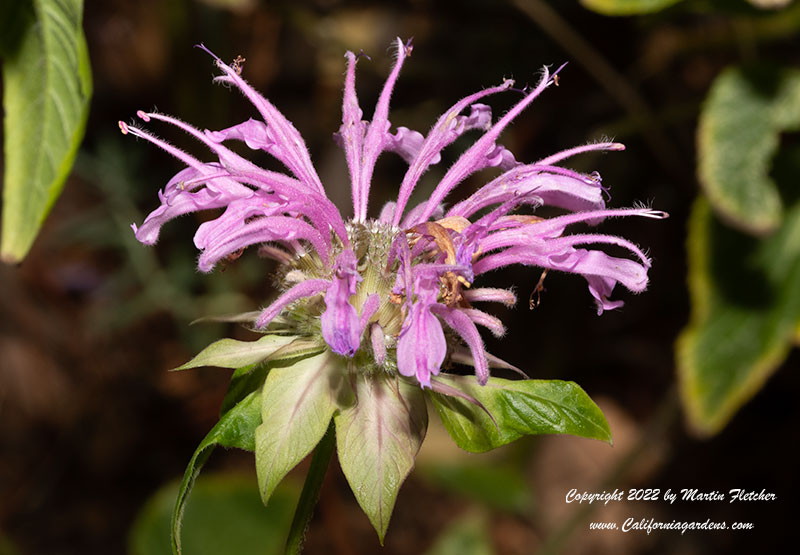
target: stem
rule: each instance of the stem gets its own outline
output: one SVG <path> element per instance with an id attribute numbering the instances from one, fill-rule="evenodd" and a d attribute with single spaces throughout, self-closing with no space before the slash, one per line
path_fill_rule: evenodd
<path id="1" fill-rule="evenodd" d="M 290 528 L 285 550 L 285 555 L 299 555 L 302 551 L 306 531 L 312 518 L 314 509 L 318 500 L 324 477 L 334 450 L 335 442 L 335 434 L 333 418 L 331 420 L 328 429 L 318 444 L 314 452 L 306 478 Z"/>

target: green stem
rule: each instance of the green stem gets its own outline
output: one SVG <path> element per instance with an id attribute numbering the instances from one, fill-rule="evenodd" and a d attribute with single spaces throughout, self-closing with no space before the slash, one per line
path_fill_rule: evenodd
<path id="1" fill-rule="evenodd" d="M 316 447 L 291 525 L 285 548 L 285 555 L 299 555 L 302 551 L 306 531 L 313 515 L 314 509 L 318 500 L 324 477 L 335 447 L 335 433 L 333 420 L 331 420 L 327 431 Z"/>

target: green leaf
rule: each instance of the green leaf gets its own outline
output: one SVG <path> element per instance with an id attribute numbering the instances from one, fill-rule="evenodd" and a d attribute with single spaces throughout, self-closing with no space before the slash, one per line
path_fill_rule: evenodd
<path id="1" fill-rule="evenodd" d="M 176 371 L 206 366 L 211 366 L 236 369 L 262 362 L 273 357 L 279 350 L 296 340 L 296 336 L 272 335 L 266 335 L 255 341 L 242 341 L 231 339 L 224 339 L 216 341 L 204 349 L 190 361 L 174 369 Z M 319 351 L 321 348 L 318 344 L 310 349 Z M 308 347 L 309 345 L 306 341 L 303 346 Z"/>
<path id="2" fill-rule="evenodd" d="M 698 127 L 698 178 L 714 209 L 728 222 L 743 230 L 757 234 L 764 234 L 776 230 L 783 217 L 783 206 L 775 183 L 769 175 L 771 161 L 779 146 L 781 132 L 800 128 L 800 71 L 760 66 L 756 68 L 730 68 L 717 77 L 704 104 Z"/>
<path id="3" fill-rule="evenodd" d="M 256 431 L 256 467 L 262 500 L 267 503 L 274 489 L 287 473 L 312 451 L 324 434 L 335 411 L 351 402 L 351 393 L 345 379 L 346 371 L 341 357 L 326 351 L 320 354 L 303 359 L 291 366 L 271 369 L 264 384 L 262 403 L 262 423 Z"/>
<path id="4" fill-rule="evenodd" d="M 359 504 L 377 532 L 382 544 L 399 489 L 414 466 L 415 458 L 424 438 L 427 428 L 427 410 L 424 395 L 421 388 L 383 374 L 360 375 L 356 381 L 356 404 L 335 417 L 337 444 L 337 451 L 341 467 Z"/>
<path id="5" fill-rule="evenodd" d="M 682 0 L 581 0 L 581 3 L 587 8 L 604 15 L 615 16 L 633 15 L 657 12 L 675 4 Z"/>
<path id="6" fill-rule="evenodd" d="M 18 46 L 3 59 L 5 164 L 0 260 L 13 263 L 23 260 L 45 218 L 62 190 L 84 133 L 91 93 L 91 74 L 88 54 L 81 25 L 83 4 L 81 0 L 34 0 L 12 13 L 18 18 L 15 24 L 25 29 Z"/>
<path id="7" fill-rule="evenodd" d="M 701 198 L 695 204 L 691 218 L 688 241 L 689 259 L 689 286 L 692 310 L 689 326 L 683 331 L 676 345 L 676 357 L 683 404 L 691 426 L 699 435 L 711 435 L 723 428 L 738 408 L 755 394 L 788 354 L 800 323 L 800 201 L 794 202 L 779 229 L 768 238 L 758 239 L 727 227 L 714 217 L 706 200 Z M 800 168 L 794 168 L 788 184 L 797 196 L 796 175 Z M 800 153 L 796 149 L 794 166 L 800 166 L 796 158 Z"/>
<path id="8" fill-rule="evenodd" d="M 224 414 L 199 445 L 189 462 L 179 489 L 172 516 L 171 531 L 173 552 L 181 554 L 181 525 L 187 498 L 202 467 L 208 459 L 216 446 L 235 447 L 250 451 L 255 450 L 255 438 L 256 430 L 261 421 L 261 392 L 257 390 L 252 392 L 239 403 Z"/>
<path id="9" fill-rule="evenodd" d="M 255 480 L 250 476 L 244 475 L 218 474 L 199 477 L 192 492 L 192 503 L 187 506 L 183 527 L 185 540 L 183 547 L 186 552 L 195 555 L 215 555 L 229 553 L 240 555 L 279 555 L 282 551 L 282 539 L 288 528 L 292 505 L 298 494 L 296 485 L 286 481 L 277 489 L 269 507 L 265 508 L 261 502 Z M 162 488 L 150 497 L 137 516 L 129 536 L 129 555 L 167 555 L 172 552 L 169 542 L 171 512 L 179 484 L 173 483 Z"/>
<path id="10" fill-rule="evenodd" d="M 460 390 L 480 402 L 493 417 L 494 421 L 478 406 L 464 399 L 431 392 L 430 397 L 445 427 L 458 446 L 470 452 L 484 452 L 509 443 L 524 435 L 535 434 L 568 434 L 605 441 L 611 443 L 611 432 L 608 424 L 600 409 L 576 383 L 557 380 L 509 380 L 491 377 L 486 385 L 480 386 L 472 376 L 448 376 L 440 375 L 437 379 Z"/>
<path id="11" fill-rule="evenodd" d="M 221 405 L 221 414 L 223 414 L 251 392 L 257 389 L 261 389 L 270 368 L 288 366 L 296 362 L 298 358 L 310 356 L 319 353 L 325 347 L 316 342 L 302 338 L 295 339 L 291 336 L 285 336 L 293 340 L 273 352 L 263 361 L 236 369 L 232 375 L 228 389 Z"/>
<path id="12" fill-rule="evenodd" d="M 271 365 L 267 364 L 253 364 L 255 365 L 246 366 L 235 370 L 231 377 L 227 390 L 220 407 L 220 418 L 224 415 L 251 393 L 261 389 L 268 373 Z"/>

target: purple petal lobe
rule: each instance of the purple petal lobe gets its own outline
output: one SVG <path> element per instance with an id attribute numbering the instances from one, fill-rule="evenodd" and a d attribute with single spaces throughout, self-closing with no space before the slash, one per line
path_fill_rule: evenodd
<path id="1" fill-rule="evenodd" d="M 403 127 L 399 127 L 395 135 L 389 135 L 388 144 L 385 146 L 386 150 L 394 152 L 402 157 L 408 164 L 412 163 L 419 153 L 424 142 L 424 138 L 422 134 L 416 131 Z M 430 163 L 435 164 L 439 162 L 441 157 L 437 154 Z"/>
<path id="2" fill-rule="evenodd" d="M 415 283 L 416 287 L 417 301 L 413 303 L 406 321 L 406 326 L 400 335 L 397 346 L 397 359 L 398 371 L 405 376 L 415 376 L 422 387 L 430 387 L 431 375 L 438 375 L 447 350 L 445 336 L 438 318 L 431 313 L 430 308 L 435 302 L 438 291 L 438 284 L 431 280 L 419 279 Z"/>
<path id="3" fill-rule="evenodd" d="M 236 140 L 243 141 L 250 148 L 254 150 L 263 150 L 269 152 L 277 150 L 275 147 L 279 147 L 272 136 L 267 125 L 260 121 L 251 118 L 247 121 L 220 131 L 205 131 L 206 136 L 211 140 L 218 143 L 228 140 Z"/>
<path id="4" fill-rule="evenodd" d="M 356 267 L 357 262 L 353 251 L 348 249 L 343 251 L 338 257 L 334 266 L 334 274 L 332 282 L 325 296 L 326 309 L 321 318 L 321 325 L 323 337 L 334 352 L 346 356 L 352 357 L 359 347 L 362 328 L 356 309 L 349 302 L 350 297 L 356 293 L 357 283 L 361 280 Z"/>
<path id="5" fill-rule="evenodd" d="M 479 384 L 484 385 L 488 382 L 489 375 L 488 362 L 484 345 L 479 333 L 472 320 L 461 310 L 438 305 L 433 308 L 436 314 L 442 317 L 448 325 L 454 331 L 463 339 L 470 349 L 474 363 L 475 373 Z"/>

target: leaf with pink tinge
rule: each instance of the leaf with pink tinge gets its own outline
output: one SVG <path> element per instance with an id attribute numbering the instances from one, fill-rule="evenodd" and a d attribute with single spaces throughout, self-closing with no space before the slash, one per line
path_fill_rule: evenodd
<path id="1" fill-rule="evenodd" d="M 366 379 L 362 376 L 357 379 L 356 385 L 357 403 L 335 417 L 338 455 L 341 467 L 359 504 L 369 518 L 377 532 L 382 543 L 391 515 L 399 488 L 414 466 L 414 462 L 427 430 L 427 410 L 423 393 L 419 387 L 381 374 L 376 374 Z"/>
<path id="2" fill-rule="evenodd" d="M 342 359 L 328 351 L 303 359 L 291 366 L 271 369 L 264 385 L 262 400 L 262 423 L 256 430 L 255 441 L 256 469 L 262 500 L 267 503 L 274 489 L 287 473 L 312 451 L 324 434 L 334 413 L 349 402 L 350 392 L 345 379 L 345 370 Z"/>

